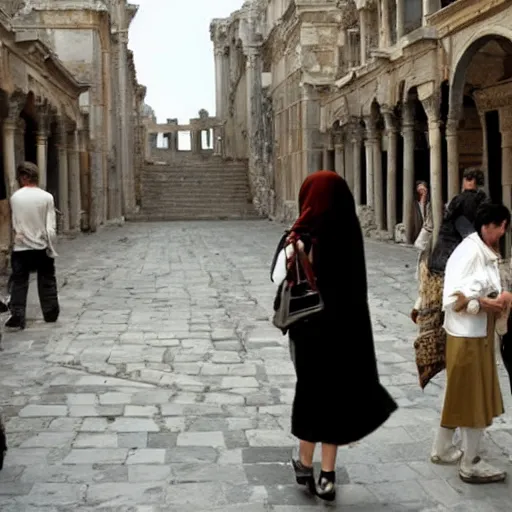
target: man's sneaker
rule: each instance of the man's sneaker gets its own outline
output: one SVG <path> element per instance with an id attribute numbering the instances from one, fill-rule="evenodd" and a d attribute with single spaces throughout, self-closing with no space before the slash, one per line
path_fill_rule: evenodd
<path id="1" fill-rule="evenodd" d="M 22 330 L 25 329 L 25 320 L 20 318 L 20 317 L 15 315 L 11 315 L 5 323 L 5 327 L 9 328 L 18 329 Z"/>

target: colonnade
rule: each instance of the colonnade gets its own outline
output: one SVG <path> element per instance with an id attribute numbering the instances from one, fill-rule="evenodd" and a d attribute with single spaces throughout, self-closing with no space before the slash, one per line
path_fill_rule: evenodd
<path id="1" fill-rule="evenodd" d="M 56 206 L 62 214 L 60 225 L 63 232 L 80 230 L 82 212 L 81 197 L 80 138 L 85 137 L 85 132 L 80 134 L 76 124 L 68 119 L 65 115 L 58 115 L 46 102 L 36 106 L 36 120 L 37 124 L 36 141 L 36 149 L 37 163 L 39 170 L 39 183 L 41 188 L 46 189 L 48 185 L 48 178 L 49 172 L 58 172 L 58 193 L 56 198 Z M 8 101 L 8 114 L 2 121 L 4 179 L 8 198 L 18 187 L 16 176 L 16 167 L 20 163 L 16 148 L 17 139 L 24 139 L 24 132 L 19 122 L 20 115 L 25 105 L 25 97 L 11 97 Z M 48 140 L 53 128 L 58 154 L 58 168 L 49 170 L 48 160 L 49 148 Z"/>

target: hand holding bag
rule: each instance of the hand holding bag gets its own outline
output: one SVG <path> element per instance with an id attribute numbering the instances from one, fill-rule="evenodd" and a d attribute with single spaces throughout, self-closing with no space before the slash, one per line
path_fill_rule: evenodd
<path id="1" fill-rule="evenodd" d="M 316 285 L 316 279 L 308 256 L 303 249 L 299 248 L 296 242 L 292 242 L 293 252 L 291 259 L 292 263 L 289 269 L 287 267 L 287 277 L 279 287 L 274 304 L 274 310 L 273 325 L 281 330 L 285 335 L 290 327 L 319 313 L 324 310 L 324 303 Z M 293 271 L 295 276 L 291 278 Z"/>

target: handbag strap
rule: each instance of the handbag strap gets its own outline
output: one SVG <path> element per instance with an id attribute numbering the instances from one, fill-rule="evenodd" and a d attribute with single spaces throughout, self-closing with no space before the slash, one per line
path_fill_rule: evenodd
<path id="1" fill-rule="evenodd" d="M 297 267 L 297 274 L 299 274 L 299 265 L 301 266 L 304 272 L 307 281 L 309 285 L 313 291 L 317 291 L 316 279 L 314 273 L 311 263 L 308 256 L 304 250 L 298 248 L 298 243 L 294 240 L 292 244 L 294 252 L 295 263 Z"/>

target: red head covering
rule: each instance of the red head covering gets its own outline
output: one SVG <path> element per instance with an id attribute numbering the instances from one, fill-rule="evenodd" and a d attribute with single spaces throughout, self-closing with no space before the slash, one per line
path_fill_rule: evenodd
<path id="1" fill-rule="evenodd" d="M 307 233 L 314 236 L 327 228 L 331 221 L 335 221 L 336 213 L 342 210 L 346 204 L 343 204 L 347 194 L 350 195 L 345 180 L 333 171 L 329 171 L 322 170 L 309 175 L 302 184 L 299 194 L 299 216 L 290 230 L 298 234 L 303 233 Z"/>

